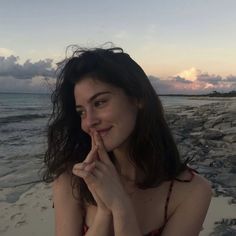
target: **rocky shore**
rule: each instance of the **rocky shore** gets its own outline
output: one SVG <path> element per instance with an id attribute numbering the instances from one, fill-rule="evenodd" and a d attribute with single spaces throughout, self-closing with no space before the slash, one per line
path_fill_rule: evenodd
<path id="1" fill-rule="evenodd" d="M 236 204 L 236 98 L 231 99 L 224 99 L 215 103 L 205 105 L 197 107 L 193 107 L 187 106 L 183 107 L 171 108 L 166 108 L 166 118 L 172 130 L 180 151 L 181 155 L 184 159 L 191 158 L 190 166 L 196 170 L 202 175 L 206 177 L 212 184 L 213 191 L 215 197 L 221 196 L 230 197 L 229 204 Z M 235 217 L 230 219 L 223 219 L 219 222 L 215 222 L 215 229 L 211 235 L 217 236 L 236 235 L 236 211 L 235 213 Z"/>

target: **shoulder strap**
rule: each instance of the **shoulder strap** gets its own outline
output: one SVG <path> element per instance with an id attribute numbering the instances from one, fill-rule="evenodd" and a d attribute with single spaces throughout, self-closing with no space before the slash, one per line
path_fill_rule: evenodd
<path id="1" fill-rule="evenodd" d="M 191 175 L 190 179 L 181 180 L 181 179 L 176 178 L 174 179 L 180 182 L 191 182 L 194 176 L 194 173 L 198 173 L 199 172 L 194 169 L 188 166 L 187 167 L 188 172 L 189 171 Z"/>
<path id="2" fill-rule="evenodd" d="M 168 194 L 166 199 L 165 208 L 164 224 L 165 225 L 167 221 L 168 206 L 170 197 L 171 195 L 172 190 L 174 182 L 174 180 L 172 180 L 170 184 Z"/>

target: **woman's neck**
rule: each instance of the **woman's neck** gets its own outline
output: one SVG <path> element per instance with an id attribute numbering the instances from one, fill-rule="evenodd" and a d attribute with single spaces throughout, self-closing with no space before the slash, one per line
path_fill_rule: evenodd
<path id="1" fill-rule="evenodd" d="M 138 181 L 138 182 L 143 179 L 143 175 L 141 171 L 139 171 L 139 168 L 132 162 L 128 156 L 128 152 L 123 150 L 117 149 L 112 151 L 115 157 L 116 166 L 120 175 L 123 180 L 130 183 L 130 184 L 134 183 L 133 184 Z"/>
<path id="2" fill-rule="evenodd" d="M 113 151 L 113 155 L 114 154 L 117 167 L 120 174 L 122 176 L 128 179 L 128 180 L 135 181 L 136 177 L 136 170 L 135 166 L 130 160 L 128 157 L 127 151 L 121 150 L 119 149 L 118 151 L 117 149 Z"/>

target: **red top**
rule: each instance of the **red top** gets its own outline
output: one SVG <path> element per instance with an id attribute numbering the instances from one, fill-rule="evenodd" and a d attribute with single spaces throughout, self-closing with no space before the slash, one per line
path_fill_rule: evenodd
<path id="1" fill-rule="evenodd" d="M 174 182 L 174 180 L 172 180 L 170 184 L 169 189 L 166 200 L 165 207 L 164 222 L 163 226 L 156 230 L 152 231 L 145 235 L 143 236 L 160 236 L 168 220 L 167 217 L 168 207 L 169 201 L 171 194 Z M 176 178 L 174 179 L 180 182 L 191 182 L 194 176 L 194 172 L 198 172 L 197 171 L 189 167 L 188 168 L 189 172 L 190 170 L 191 176 L 190 180 L 180 180 Z M 86 224 L 87 223 L 84 223 L 83 230 L 83 234 L 84 236 L 89 228 Z"/>

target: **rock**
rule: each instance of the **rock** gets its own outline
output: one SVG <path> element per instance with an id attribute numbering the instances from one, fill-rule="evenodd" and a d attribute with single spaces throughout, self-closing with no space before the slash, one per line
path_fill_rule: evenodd
<path id="1" fill-rule="evenodd" d="M 219 148 L 219 149 L 226 148 L 227 147 L 227 143 L 226 145 L 225 141 L 219 140 L 208 140 L 207 143 L 210 147 Z M 216 151 L 218 151 L 217 149 Z"/>
<path id="2" fill-rule="evenodd" d="M 224 162 L 221 160 L 216 160 L 212 161 L 209 165 L 210 167 L 219 168 L 220 168 L 224 166 Z"/>
<path id="3" fill-rule="evenodd" d="M 206 140 L 201 138 L 200 137 L 199 142 L 200 144 L 204 146 L 206 145 Z"/>
<path id="4" fill-rule="evenodd" d="M 224 129 L 224 131 L 223 131 L 225 135 L 230 135 L 235 134 L 236 136 L 236 127 L 232 127 Z"/>
<path id="5" fill-rule="evenodd" d="M 233 198 L 228 201 L 229 205 L 234 204 L 236 204 L 236 199 Z"/>
<path id="6" fill-rule="evenodd" d="M 236 187 L 236 179 L 235 174 L 231 173 L 222 173 L 224 174 L 219 174 L 217 177 L 216 181 L 221 184 L 225 186 L 232 187 Z"/>
<path id="7" fill-rule="evenodd" d="M 210 233 L 210 236 L 235 236 L 236 234 L 236 229 L 234 229 L 231 227 L 223 225 L 221 225 L 217 226 L 214 230 L 214 232 Z"/>
<path id="8" fill-rule="evenodd" d="M 221 130 L 223 130 L 228 129 L 232 127 L 232 123 L 230 122 L 224 122 L 226 123 L 221 123 L 214 126 L 214 128 Z"/>
<path id="9" fill-rule="evenodd" d="M 189 108 L 183 107 L 176 109 L 172 109 L 169 115 L 169 124 L 178 146 L 182 160 L 186 160 L 188 158 L 193 158 L 189 163 L 190 166 L 210 181 L 214 196 L 222 196 L 231 198 L 232 204 L 236 204 L 236 145 L 233 144 L 236 142 L 236 113 L 229 109 L 229 102 L 220 102 L 216 104 L 210 104 L 194 108 Z M 229 220 L 218 222 L 216 229 L 212 235 L 236 235 L 232 228 L 234 221 Z"/>
<path id="10" fill-rule="evenodd" d="M 217 140 L 221 139 L 224 135 L 222 131 L 215 129 L 209 129 L 205 130 L 205 131 L 203 135 L 203 138 L 208 139 Z"/>
<path id="11" fill-rule="evenodd" d="M 202 132 L 191 132 L 190 135 L 192 138 L 198 138 L 202 136 Z"/>
<path id="12" fill-rule="evenodd" d="M 212 128 L 214 128 L 214 126 L 218 125 L 216 124 L 221 124 L 224 120 L 224 116 L 222 115 L 220 115 L 212 119 Z"/>
<path id="13" fill-rule="evenodd" d="M 180 121 L 182 122 L 180 123 L 185 124 L 184 127 L 185 130 L 191 130 L 195 128 L 200 127 L 203 125 L 204 121 L 200 118 L 195 118 L 195 117 L 193 118 L 185 118 Z"/>
<path id="14" fill-rule="evenodd" d="M 236 218 L 234 219 L 224 218 L 220 221 L 218 221 L 213 224 L 220 224 L 228 226 L 232 226 L 236 225 Z"/>
<path id="15" fill-rule="evenodd" d="M 231 143 L 235 143 L 236 141 L 236 134 L 234 135 L 227 135 L 223 137 L 223 141 L 225 141 Z"/>

